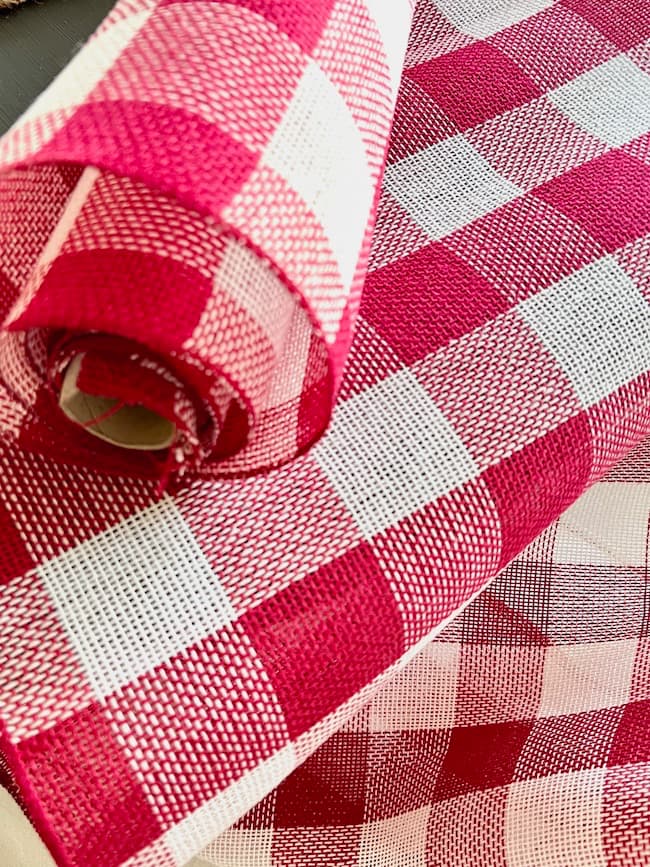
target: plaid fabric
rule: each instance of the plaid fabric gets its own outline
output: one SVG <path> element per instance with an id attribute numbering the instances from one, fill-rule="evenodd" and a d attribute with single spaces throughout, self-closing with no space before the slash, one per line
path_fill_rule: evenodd
<path id="1" fill-rule="evenodd" d="M 89 466 L 65 466 L 35 449 L 40 378 L 28 425 L 14 386 L 24 370 L 21 353 L 5 354 L 0 486 L 3 592 L 0 639 L 4 652 L 0 693 L 3 750 L 31 815 L 60 863 L 69 866 L 182 865 L 282 782 L 430 642 L 434 633 L 649 430 L 650 308 L 647 303 L 650 208 L 648 17 L 646 3 L 534 2 L 423 0 L 417 7 L 388 156 L 368 277 L 333 420 L 326 436 L 306 455 L 273 472 L 239 480 L 197 479 L 160 497 L 152 480 L 95 473 Z M 506 832 L 491 789 L 509 787 L 512 765 L 536 715 L 532 707 L 508 735 L 460 731 L 442 782 L 450 810 L 461 796 L 484 806 L 494 835 Z M 569 778 L 563 795 L 573 827 L 602 820 L 603 806 L 643 797 L 642 779 L 624 767 L 644 761 L 644 741 L 631 735 L 610 779 L 612 798 L 581 801 L 590 774 Z M 510 841 L 553 821 L 528 791 L 540 774 L 524 778 Z M 573 691 L 559 661 L 545 700 L 552 716 Z M 238 850 L 248 866 L 246 840 L 269 848 L 279 836 L 264 830 L 237 830 Z M 408 796 L 386 791 L 385 812 L 368 814 L 379 824 L 409 810 Z M 488 692 L 511 723 L 510 668 Z M 359 852 L 357 819 L 347 818 L 330 832 Z M 505 762 L 482 760 L 465 780 L 461 757 L 474 750 L 479 758 L 491 750 Z M 25 185 L 33 226 L 54 219 Z M 25 145 L 57 123 L 36 121 L 12 142 Z M 322 815 L 300 839 L 327 847 Z M 434 802 L 418 791 L 407 835 L 419 833 L 417 811 Z M 381 762 L 409 761 L 406 747 L 390 751 L 389 736 Z M 551 763 L 543 735 L 529 762 Z M 626 849 L 617 836 L 605 852 L 613 865 Z M 522 594 L 512 611 L 525 609 L 526 593 L 510 578 L 504 586 Z M 439 815 L 448 836 L 460 825 Z M 458 718 L 437 726 L 447 738 Z M 469 727 L 486 726 L 478 707 Z M 349 803 L 360 803 L 352 773 Z M 283 867 L 303 857 L 284 853 Z M 506 664 L 496 653 L 490 673 Z"/>
<path id="2" fill-rule="evenodd" d="M 350 343 L 368 257 L 376 200 L 411 16 L 410 0 L 398 0 L 388 8 L 374 0 L 324 0 L 278 4 L 123 0 L 115 8 L 85 48 L 0 142 L 3 199 L 0 308 L 5 330 L 0 352 L 12 389 L 23 406 L 23 438 L 65 461 L 147 476 L 160 476 L 170 464 L 159 454 L 134 455 L 100 447 L 84 432 L 71 431 L 56 403 L 66 369 L 79 358 L 77 383 L 83 392 L 117 402 L 108 408 L 139 405 L 172 421 L 177 429 L 172 469 L 206 476 L 239 474 L 277 465 L 309 447 L 326 428 Z M 87 429 L 104 436 L 105 413 Z M 28 212 L 30 233 L 17 230 Z"/>
<path id="3" fill-rule="evenodd" d="M 330 865 L 376 867 L 463 867 L 480 863 L 496 867 L 642 867 L 650 862 L 650 659 L 648 586 L 650 507 L 650 441 L 644 444 L 561 516 L 389 684 L 259 805 L 191 862 L 191 867 L 304 867 Z"/>

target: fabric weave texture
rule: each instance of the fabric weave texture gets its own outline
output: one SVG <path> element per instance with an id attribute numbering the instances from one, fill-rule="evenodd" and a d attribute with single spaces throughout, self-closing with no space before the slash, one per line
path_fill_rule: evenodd
<path id="1" fill-rule="evenodd" d="M 646 865 L 650 859 L 650 644 L 648 638 L 648 531 L 650 515 L 650 444 L 646 441 L 573 505 L 360 711 L 234 827 L 209 844 L 190 866 L 362 865 L 370 867 L 487 865 L 494 867 L 594 867 Z"/>
<path id="2" fill-rule="evenodd" d="M 619 461 L 650 433 L 650 16 L 646 2 L 419 0 L 404 57 L 411 10 L 407 3 L 122 0 L 88 46 L 0 144 L 0 279 L 7 316 L 0 343 L 0 530 L 1 751 L 27 810 L 59 863 L 68 867 L 177 867 L 196 857 L 220 867 L 347 865 L 564 865 L 575 850 L 583 865 L 640 865 L 647 854 L 647 622 L 624 593 L 644 569 L 637 538 L 633 563 L 578 585 L 580 556 L 548 542 L 557 518 Z M 72 351 L 85 353 L 88 390 L 116 381 L 170 410 L 188 438 L 191 469 L 160 492 L 160 465 L 106 446 L 55 415 L 50 396 Z M 223 345 L 249 382 L 238 390 L 213 358 L 213 299 L 246 312 Z M 206 75 L 228 81 L 228 112 L 204 99 Z M 232 154 L 228 177 L 214 172 L 216 152 Z M 613 615 L 603 623 L 592 607 L 599 591 Z M 565 830 L 564 837 L 540 836 L 546 826 Z M 232 50 L 214 53 L 213 32 Z M 258 47 L 260 65 L 241 60 Z M 266 318 L 271 297 L 282 312 Z M 364 257 L 374 222 L 367 276 Z"/>
<path id="3" fill-rule="evenodd" d="M 110 471 L 155 478 L 166 472 L 207 476 L 239 475 L 276 466 L 308 448 L 325 430 L 350 344 L 366 268 L 376 202 L 411 15 L 410 0 L 397 0 L 391 7 L 355 0 L 284 4 L 119 2 L 88 44 L 1 141 L 3 215 L 3 334 L 0 357 L 23 409 L 22 437 L 63 460 Z M 117 407 L 138 405 L 173 422 L 178 433 L 171 455 L 119 453 L 66 424 L 56 402 L 64 373 L 75 358 L 81 359 L 77 384 L 84 393 L 116 402 Z M 30 233 L 17 228 L 28 213 Z"/>

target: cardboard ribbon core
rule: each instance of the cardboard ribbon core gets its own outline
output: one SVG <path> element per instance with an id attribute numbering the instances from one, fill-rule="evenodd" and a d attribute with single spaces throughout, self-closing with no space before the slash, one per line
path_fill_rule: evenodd
<path id="1" fill-rule="evenodd" d="M 85 428 L 91 434 L 114 445 L 131 450 L 155 450 L 167 448 L 173 444 L 176 436 L 176 427 L 174 423 L 145 407 L 138 405 L 121 405 L 118 399 L 89 394 L 81 390 L 77 384 L 83 353 L 73 358 L 64 375 L 59 398 L 59 407 L 69 419 Z"/>

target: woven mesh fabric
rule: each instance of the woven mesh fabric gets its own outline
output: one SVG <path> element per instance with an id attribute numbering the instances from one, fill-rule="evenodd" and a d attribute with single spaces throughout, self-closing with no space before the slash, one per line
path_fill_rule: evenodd
<path id="1" fill-rule="evenodd" d="M 234 827 L 208 846 L 190 867 L 312 867 L 350 865 L 369 867 L 461 867 L 478 864 L 494 867 L 638 867 L 650 863 L 650 661 L 648 575 L 650 511 L 650 441 L 646 442 L 586 493 L 524 551 L 474 601 L 358 713 Z"/>
<path id="2" fill-rule="evenodd" d="M 418 653 L 430 653 L 431 638 L 514 557 L 650 431 L 650 308 L 647 301 L 650 245 L 650 68 L 647 55 L 650 21 L 646 3 L 422 1 L 415 11 L 379 205 L 370 264 L 334 416 L 327 434 L 307 454 L 274 471 L 242 479 L 194 479 L 160 494 L 155 479 L 97 472 L 81 441 L 42 433 L 44 344 L 31 338 L 44 327 L 5 331 L 0 445 L 1 609 L 1 746 L 26 807 L 60 864 L 70 867 L 168 867 L 185 863 L 262 800 L 331 737 Z M 456 728 L 454 716 L 436 728 L 453 741 L 438 793 L 427 793 L 427 760 L 414 742 L 412 767 L 375 795 L 385 806 L 358 817 L 361 754 L 354 742 L 346 754 L 343 733 L 313 760 L 322 764 L 332 755 L 349 787 L 350 814 L 305 820 L 306 802 L 330 809 L 323 794 L 308 799 L 300 783 L 283 814 L 246 820 L 225 852 L 232 863 L 304 864 L 303 852 L 340 853 L 350 839 L 348 863 L 383 863 L 360 848 L 359 835 L 391 820 L 408 836 L 421 832 L 400 818 L 439 802 L 485 819 L 490 831 L 477 840 L 476 863 L 492 864 L 488 842 L 513 827 L 495 792 L 510 788 L 509 770 L 541 705 L 555 711 L 572 691 L 570 667 L 551 669 L 546 705 L 530 703 L 521 731 L 509 709 L 518 675 L 524 702 L 529 683 L 518 652 L 496 652 L 488 694 L 507 716 L 494 720 L 488 700 Z M 30 268 L 61 220 L 61 207 L 97 174 L 31 167 L 20 175 L 31 231 L 16 244 L 37 247 Z M 607 802 L 587 774 L 572 779 L 564 801 L 525 796 L 542 774 L 525 771 L 512 843 L 541 827 L 540 814 L 524 805 L 567 805 L 564 816 L 577 835 L 603 819 Z M 498 628 L 475 613 L 506 595 L 503 628 L 516 633 L 519 610 L 535 625 L 550 597 L 528 590 L 514 567 L 459 623 L 488 639 Z M 65 107 L 42 121 L 38 105 L 10 145 L 53 155 L 50 143 L 86 109 Z M 620 802 L 643 798 L 643 773 L 610 774 Z M 616 768 L 647 762 L 643 737 L 630 734 Z M 104 32 L 138 12 L 147 17 L 158 4 L 123 3 Z M 124 178 L 113 164 L 107 202 L 147 178 Z M 639 706 L 631 691 L 597 705 L 633 715 Z M 575 612 L 600 641 L 586 595 L 577 597 Z M 440 807 L 431 840 L 459 827 Z M 409 760 L 405 744 L 390 753 L 390 718 L 383 764 Z M 624 858 L 621 824 L 604 858 Z M 287 5 L 233 4 L 263 17 Z M 538 623 L 541 649 L 563 643 Z M 177 14 L 213 3 L 160 3 Z M 470 752 L 496 759 L 472 763 L 473 777 L 461 764 Z M 532 757 L 552 767 L 548 751 L 532 742 Z M 460 845 L 451 841 L 448 862 L 463 865 Z M 50 194 L 31 194 L 34 171 Z M 328 773 L 309 774 L 313 795 Z M 436 842 L 418 862 L 436 864 Z M 631 619 L 621 641 L 641 635 Z M 523 622 L 523 646 L 538 648 Z M 16 383 L 34 388 L 27 405 Z M 464 645 L 451 632 L 438 645 Z M 77 456 L 69 466 L 60 461 L 65 448 Z M 512 722 L 513 735 L 488 727 Z M 79 143 L 66 133 L 64 153 Z M 2 255 L 22 268 L 28 259 Z M 409 777 L 415 791 L 398 791 Z M 430 713 L 445 713 L 443 698 Z M 389 7 L 374 3 L 377 18 Z"/>
<path id="3" fill-rule="evenodd" d="M 234 475 L 275 466 L 308 448 L 326 427 L 351 339 L 365 272 L 378 191 L 411 15 L 410 0 L 400 0 L 388 7 L 363 0 L 319 0 L 315 3 L 119 2 L 91 40 L 1 141 L 0 301 L 4 331 L 0 351 L 10 386 L 24 406 L 22 425 L 32 446 L 71 462 L 153 478 L 171 470 L 178 474 Z M 125 406 L 139 405 L 175 423 L 176 439 L 171 453 L 133 456 L 99 444 L 85 431 L 71 431 L 56 402 L 65 372 L 76 358 L 81 363 L 77 383 L 82 392 Z M 99 421 L 86 427 L 99 434 L 104 416 Z M 29 215 L 30 233 L 17 229 Z"/>

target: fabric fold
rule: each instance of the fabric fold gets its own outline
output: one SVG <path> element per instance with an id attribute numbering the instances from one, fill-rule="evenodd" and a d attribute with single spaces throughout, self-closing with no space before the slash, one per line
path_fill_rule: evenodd
<path id="1" fill-rule="evenodd" d="M 643 867 L 650 857 L 649 815 L 650 647 L 647 631 L 647 537 L 650 514 L 650 442 L 646 440 L 549 527 L 367 703 L 296 770 L 234 826 L 209 843 L 189 867 L 230 867 L 241 863 L 319 867 L 342 864 L 399 865 L 542 867 L 549 865 Z"/>
<path id="2" fill-rule="evenodd" d="M 132 368 L 115 365 L 115 335 L 86 335 L 83 279 L 73 323 L 37 319 L 30 291 L 46 311 L 48 295 L 35 264 L 88 175 L 52 158 L 75 153 L 71 108 L 58 108 L 43 122 L 37 106 L 2 146 L 28 162 L 39 130 L 54 137 L 42 147 L 48 168 L 30 164 L 0 178 L 29 210 L 31 231 L 1 248 L 13 310 L 2 340 L 0 526 L 3 530 L 0 688 L 1 750 L 26 808 L 58 862 L 66 867 L 181 867 L 283 781 L 402 670 L 526 546 L 650 431 L 650 308 L 648 300 L 650 209 L 648 36 L 642 4 L 611 3 L 606 18 L 591 4 L 422 2 L 417 5 L 398 96 L 364 290 L 348 296 L 355 317 L 335 307 L 331 332 L 352 338 L 329 430 L 310 450 L 272 471 L 238 478 L 173 477 L 162 495 L 158 475 L 124 471 L 133 456 L 66 422 L 65 434 L 43 425 L 43 381 L 79 364 L 85 394 L 117 368 L 120 387 L 131 385 Z M 150 412 L 157 413 L 197 371 L 156 343 L 137 365 Z M 96 125 L 103 143 L 122 128 L 140 148 L 143 138 L 134 107 L 105 126 L 105 96 L 80 114 L 83 130 Z M 101 33 L 132 32 L 135 47 L 158 4 L 122 3 Z M 151 188 L 148 177 L 125 177 L 124 162 L 107 167 L 98 159 L 91 192 L 119 198 L 127 183 Z M 157 189 L 148 220 L 176 205 L 202 184 L 182 172 L 186 187 Z M 263 8 L 252 4 L 159 4 L 179 10 Z M 287 4 L 269 4 L 269 12 L 289 33 L 294 17 Z M 83 273 L 84 246 L 58 285 Z M 130 331 L 116 335 L 137 355 L 142 341 Z M 329 259 L 317 259 L 319 287 L 329 273 Z M 177 426 L 206 408 L 191 401 Z M 8 227 L 25 210 L 0 211 Z M 334 54 L 347 58 L 344 26 Z M 265 850 L 272 867 L 287 867 L 281 856 Z M 145 44 L 148 58 L 162 46 L 157 36 Z M 151 143 L 149 167 L 156 164 L 160 142 Z M 379 20 L 389 6 L 371 4 Z M 302 164 L 308 179 L 317 168 L 308 161 Z"/>

